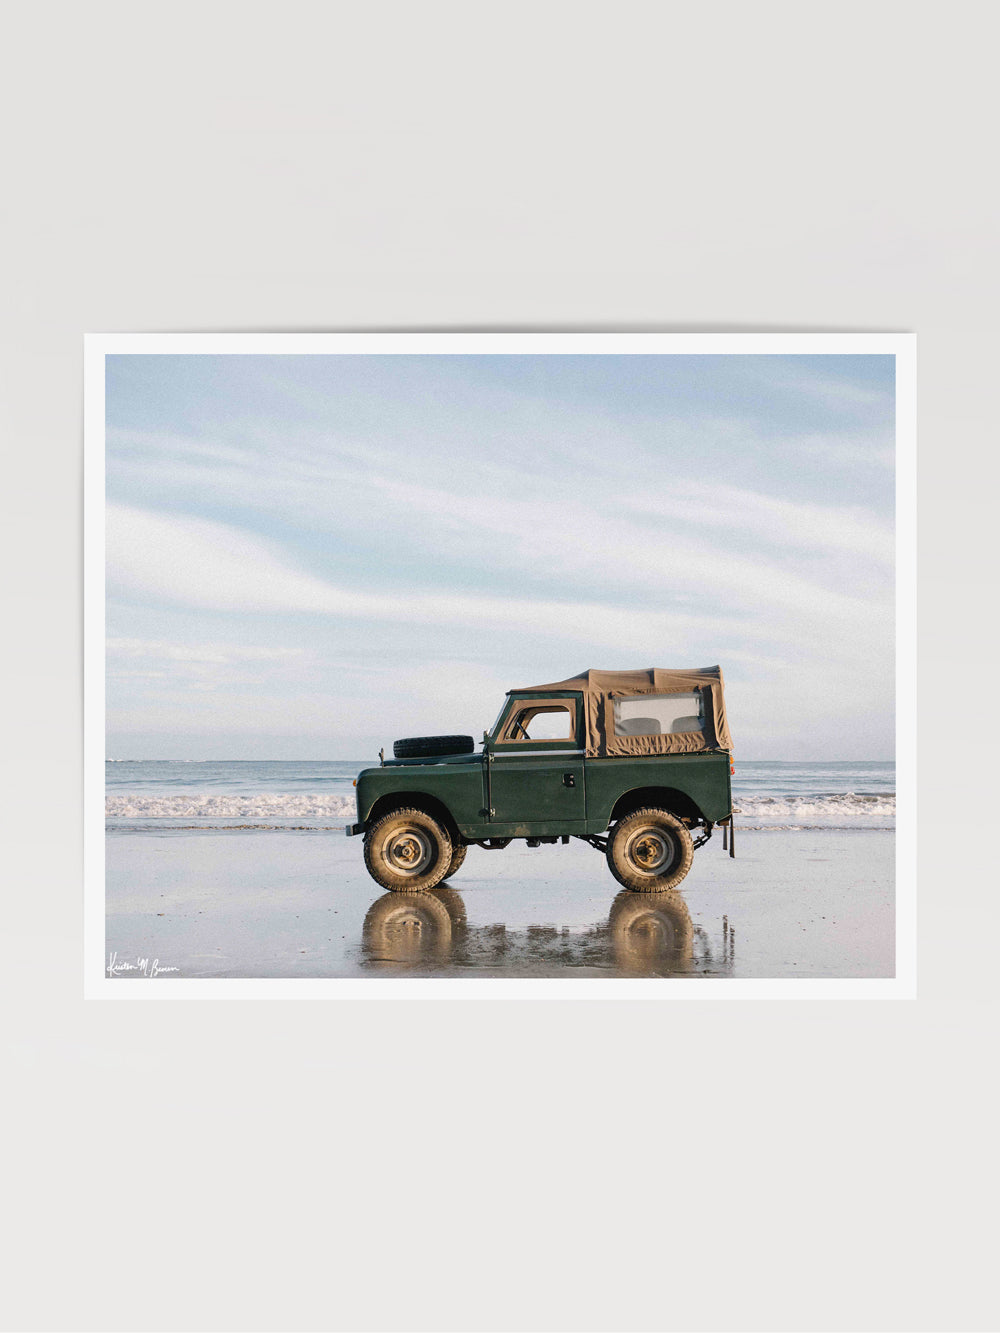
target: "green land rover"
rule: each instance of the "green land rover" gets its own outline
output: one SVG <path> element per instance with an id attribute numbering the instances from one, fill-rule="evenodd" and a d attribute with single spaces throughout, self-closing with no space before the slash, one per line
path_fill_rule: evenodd
<path id="1" fill-rule="evenodd" d="M 726 719 L 722 671 L 714 667 L 688 670 L 586 671 L 564 682 L 509 690 L 493 731 L 485 732 L 480 750 L 469 735 L 396 740 L 393 759 L 362 771 L 356 781 L 358 822 L 346 828 L 349 836 L 364 834 L 365 862 L 370 874 L 384 889 L 412 893 L 432 888 L 458 871 L 471 844 L 493 851 L 525 838 L 530 846 L 581 839 L 605 854 L 612 874 L 627 889 L 654 892 L 676 887 L 690 871 L 694 850 L 706 842 L 717 824 L 733 855 L 731 782 L 732 746 Z"/>

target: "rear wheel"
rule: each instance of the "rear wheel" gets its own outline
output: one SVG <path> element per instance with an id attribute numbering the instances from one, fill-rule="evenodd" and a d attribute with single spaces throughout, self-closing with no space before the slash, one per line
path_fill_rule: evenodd
<path id="1" fill-rule="evenodd" d="M 673 888 L 685 878 L 693 862 L 693 844 L 689 831 L 674 815 L 659 809 L 642 809 L 622 819 L 610 835 L 607 848 L 607 861 L 612 874 L 624 887 L 641 892 L 656 892 Z"/>
<path id="2" fill-rule="evenodd" d="M 453 856 L 453 845 L 448 831 L 429 815 L 419 809 L 403 809 L 391 812 L 378 821 L 365 837 L 364 848 L 366 866 L 373 879 L 383 887 L 392 891 L 413 893 L 432 888 L 448 875 Z"/>

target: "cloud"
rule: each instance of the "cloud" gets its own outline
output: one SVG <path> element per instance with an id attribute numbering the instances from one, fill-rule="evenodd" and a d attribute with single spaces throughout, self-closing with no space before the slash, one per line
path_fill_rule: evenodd
<path id="1" fill-rule="evenodd" d="M 584 513 L 590 526 L 618 518 L 623 506 L 636 513 L 647 512 L 684 525 L 746 535 L 766 547 L 864 554 L 888 563 L 893 557 L 891 524 L 865 505 L 809 502 L 784 498 L 777 483 L 766 492 L 732 484 L 714 472 L 703 480 L 674 462 L 669 440 L 635 440 L 618 429 L 594 433 L 581 428 L 574 450 L 554 450 L 551 441 L 515 463 L 505 451 L 474 460 L 456 479 L 454 454 L 444 451 L 437 454 L 356 442 L 325 433 L 280 441 L 268 449 L 263 440 L 237 445 L 170 434 L 110 432 L 115 448 L 115 476 L 136 491 L 183 494 L 186 508 L 193 496 L 215 496 L 257 515 L 313 521 L 335 529 L 353 518 L 371 524 L 373 517 L 391 511 L 397 526 L 429 519 L 450 521 L 469 534 L 470 521 L 490 533 L 498 517 L 507 530 L 537 530 L 541 512 L 546 528 L 562 539 Z M 893 451 L 872 447 L 856 434 L 850 437 L 802 437 L 798 442 L 803 449 L 821 448 L 838 457 L 847 449 L 856 463 L 862 457 L 891 465 Z M 741 440 L 743 449 L 753 450 L 754 439 Z"/>
<path id="2" fill-rule="evenodd" d="M 633 596 L 659 610 L 750 608 L 815 622 L 863 623 L 871 619 L 871 593 L 891 596 L 892 526 L 865 507 L 804 502 L 690 475 L 651 451 L 610 445 L 586 467 L 560 468 L 546 455 L 512 469 L 502 456 L 465 468 L 457 487 L 453 461 L 403 450 L 388 456 L 324 438 L 267 451 L 175 439 L 162 461 L 126 459 L 136 489 L 161 494 L 175 485 L 188 503 L 193 493 L 226 498 L 256 526 L 277 522 L 326 533 L 326 548 L 369 552 L 371 568 L 386 577 L 404 550 L 425 584 L 441 560 L 452 563 L 451 579 L 467 583 L 474 574 L 485 593 L 513 580 L 520 589 L 559 590 L 558 602 Z M 307 590 L 301 573 L 287 569 L 277 582 L 273 562 L 262 565 L 257 604 L 271 606 L 268 592 L 306 609 L 352 612 L 350 596 L 332 606 L 332 584 Z M 287 555 L 275 548 L 278 561 L 287 564 Z M 147 449 L 167 448 L 147 439 Z"/>
<path id="3" fill-rule="evenodd" d="M 110 589 L 194 607 L 260 612 L 295 610 L 330 612 L 344 609 L 345 600 L 322 581 L 291 568 L 273 546 L 238 529 L 196 518 L 169 517 L 119 505 L 107 506 L 107 544 Z"/>
<path id="4" fill-rule="evenodd" d="M 108 506 L 109 587 L 113 595 L 217 611 L 273 615 L 309 614 L 412 625 L 447 625 L 476 630 L 484 626 L 503 629 L 513 636 L 554 634 L 590 644 L 640 649 L 657 640 L 675 643 L 679 636 L 743 632 L 740 618 L 652 609 L 639 616 L 630 608 L 577 600 L 559 601 L 429 592 L 374 594 L 344 589 L 293 567 L 274 544 L 230 526 L 201 519 L 154 514 L 122 506 Z"/>
<path id="5" fill-rule="evenodd" d="M 552 494 L 551 486 L 523 476 L 515 496 L 464 497 L 459 508 L 450 490 L 416 486 L 394 478 L 374 480 L 370 489 L 392 507 L 405 503 L 444 548 L 450 532 L 455 550 L 474 551 L 484 562 L 529 576 L 535 569 L 563 577 L 569 586 L 621 587 L 653 598 L 653 607 L 691 600 L 790 612 L 809 620 L 866 620 L 873 614 L 867 599 L 842 590 L 842 560 L 864 560 L 864 582 L 890 573 L 893 547 L 892 534 L 870 517 L 779 501 L 726 487 L 700 487 L 689 483 L 648 485 L 640 473 L 637 479 L 622 477 L 608 504 Z M 762 553 L 767 544 L 799 550 L 810 572 L 808 577 L 789 560 Z M 827 551 L 839 558 L 827 571 L 819 561 Z M 748 538 L 742 549 L 737 538 Z"/>
<path id="6" fill-rule="evenodd" d="M 891 526 L 860 507 L 836 507 L 791 501 L 715 482 L 710 485 L 680 481 L 656 496 L 639 496 L 625 503 L 634 512 L 687 523 L 697 523 L 701 529 L 728 534 L 744 534 L 761 543 L 802 552 L 829 552 L 861 556 L 891 567 L 894 557 L 894 536 Z"/>
<path id="7" fill-rule="evenodd" d="M 280 661 L 301 656 L 302 649 L 266 647 L 237 644 L 211 644 L 187 645 L 161 640 L 146 640 L 111 636 L 106 642 L 106 653 L 109 658 L 134 659 L 167 659 L 178 662 L 226 665 L 238 662 L 257 662 Z"/>

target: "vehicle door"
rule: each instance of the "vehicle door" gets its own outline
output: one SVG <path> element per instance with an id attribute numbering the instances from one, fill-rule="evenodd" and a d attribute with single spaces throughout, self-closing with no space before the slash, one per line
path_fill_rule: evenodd
<path id="1" fill-rule="evenodd" d="M 582 696 L 565 694 L 548 696 L 512 696 L 496 731 L 490 763 L 492 825 L 537 826 L 538 831 L 581 831 L 586 821 L 586 802 L 582 729 Z"/>

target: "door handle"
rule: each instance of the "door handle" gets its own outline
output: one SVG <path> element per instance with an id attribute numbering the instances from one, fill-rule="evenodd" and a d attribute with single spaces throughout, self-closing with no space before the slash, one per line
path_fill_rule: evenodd
<path id="1" fill-rule="evenodd" d="M 563 776 L 563 785 L 569 788 L 575 787 L 575 775 L 572 773 L 565 773 Z"/>

